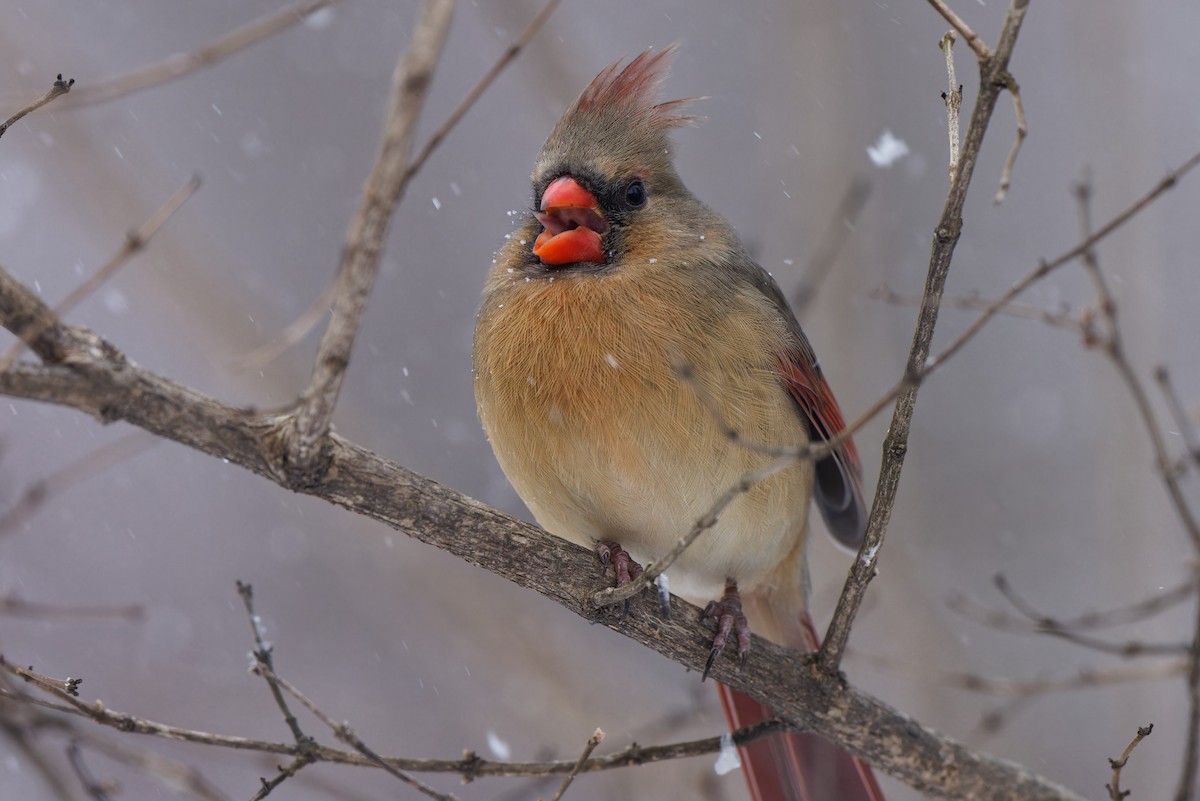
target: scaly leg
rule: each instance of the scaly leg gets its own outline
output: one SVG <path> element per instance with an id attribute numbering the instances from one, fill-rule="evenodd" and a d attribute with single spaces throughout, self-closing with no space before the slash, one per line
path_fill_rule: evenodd
<path id="1" fill-rule="evenodd" d="M 731 632 L 736 636 L 738 661 L 743 663 L 749 652 L 751 642 L 749 626 L 742 610 L 742 604 L 736 582 L 728 578 L 722 600 L 709 602 L 702 614 L 701 620 L 713 619 L 716 623 L 716 633 L 713 639 L 711 651 L 701 680 L 707 678 L 712 667 L 726 645 Z"/>

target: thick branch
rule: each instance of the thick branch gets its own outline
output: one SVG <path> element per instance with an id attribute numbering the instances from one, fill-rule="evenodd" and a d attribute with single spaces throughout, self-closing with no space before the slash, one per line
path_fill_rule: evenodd
<path id="1" fill-rule="evenodd" d="M 129 364 L 119 352 L 87 330 L 62 328 L 68 351 L 67 364 L 43 366 L 17 364 L 0 376 L 0 394 L 51 402 L 85 411 L 103 421 L 121 420 L 246 468 L 277 483 L 329 501 L 440 548 L 553 599 L 579 615 L 624 634 L 693 670 L 701 670 L 708 655 L 712 633 L 699 622 L 699 610 L 675 598 L 678 614 L 662 620 L 650 599 L 635 599 L 629 616 L 597 610 L 590 602 L 596 582 L 593 553 L 509 517 L 331 433 L 329 469 L 319 483 L 294 485 L 276 469 L 286 446 L 279 432 L 280 417 L 232 407 Z M 845 685 L 837 674 L 796 668 L 795 654 L 758 638 L 746 665 L 739 670 L 725 662 L 714 667 L 713 677 L 756 698 L 805 729 L 815 731 L 920 790 L 942 797 L 984 799 L 1073 799 L 1073 794 L 1008 762 L 987 757 L 924 726 L 875 699 Z M 0 285 L 24 294 L 24 305 L 38 305 L 36 296 L 0 272 Z M 0 295 L 0 310 L 6 303 L 22 305 Z"/>

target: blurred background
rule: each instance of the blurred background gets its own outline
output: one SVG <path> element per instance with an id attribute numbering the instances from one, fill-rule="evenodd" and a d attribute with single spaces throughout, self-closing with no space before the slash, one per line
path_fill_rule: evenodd
<path id="1" fill-rule="evenodd" d="M 900 377 L 916 310 L 871 299 L 876 286 L 919 293 L 947 184 L 942 21 L 925 2 L 566 0 L 531 45 L 474 108 L 414 180 L 399 211 L 335 420 L 340 434 L 514 515 L 528 516 L 494 461 L 475 416 L 470 377 L 471 332 L 485 270 L 529 195 L 528 173 L 540 144 L 565 106 L 604 64 L 652 46 L 683 43 L 665 96 L 701 96 L 702 125 L 675 133 L 679 171 L 694 192 L 728 218 L 786 290 L 795 288 L 829 227 L 852 226 L 832 273 L 801 318 L 849 419 L 857 416 Z M 290 738 L 262 680 L 247 674 L 250 633 L 233 582 L 252 581 L 279 671 L 381 753 L 425 757 L 575 758 L 596 726 L 608 732 L 602 751 L 714 735 L 725 726 L 711 690 L 675 664 L 455 558 L 181 446 L 163 441 L 73 486 L 0 540 L 0 595 L 51 605 L 141 605 L 141 621 L 69 615 L 0 617 L 0 653 L 55 676 L 83 676 L 82 696 L 157 722 L 283 742 Z M 1136 601 L 1185 579 L 1196 558 L 1156 475 L 1146 434 L 1112 365 L 1070 333 L 1031 320 L 1000 318 L 922 389 L 890 535 L 845 667 L 852 681 L 924 722 L 1096 798 L 1103 795 L 1109 765 L 1141 725 L 1156 724 L 1122 777 L 1141 799 L 1172 791 L 1183 751 L 1186 693 L 1180 678 L 1052 694 L 1018 705 L 953 688 L 942 670 L 1026 680 L 1121 666 L 1120 661 L 1060 641 L 990 629 L 947 608 L 958 594 L 1004 609 L 990 578 L 999 572 L 1044 613 L 1066 616 Z M 52 303 L 67 293 L 195 171 L 205 185 L 135 261 L 68 318 L 96 329 L 141 365 L 229 402 L 265 407 L 287 404 L 307 385 L 317 334 L 260 370 L 235 372 L 232 361 L 268 340 L 311 305 L 334 274 L 346 224 L 374 155 L 395 59 L 406 43 L 418 4 L 348 0 L 214 67 L 111 103 L 71 109 L 61 100 L 19 122 L 0 142 L 0 263 Z M 976 174 L 947 293 L 990 297 L 1081 238 L 1072 187 L 1091 170 L 1096 220 L 1104 221 L 1200 147 L 1200 110 L 1194 90 L 1200 6 L 1170 0 L 1033 2 L 1012 62 L 1031 128 L 1004 205 L 991 202 L 1015 130 L 1011 99 L 1002 95 Z M 6 0 L 0 35 L 0 117 L 41 96 L 59 71 L 85 86 L 201 45 L 282 5 L 268 1 Z M 1191 177 L 1102 246 L 1135 368 L 1148 383 L 1155 363 L 1168 363 L 1186 404 L 1200 400 L 1196 361 L 1200 178 Z M 33 482 L 130 433 L 71 411 L 4 398 L 0 405 L 0 511 Z M 431 133 L 538 11 L 535 0 L 479 0 L 460 3 L 419 129 Z M 567 798 L 746 798 L 738 775 L 717 776 L 708 757 L 580 778 Z M 123 743 L 193 763 L 231 798 L 249 798 L 279 760 L 124 735 Z M 288 799 L 397 797 L 396 781 L 369 770 L 317 765 L 276 791 Z M 849 564 L 813 520 L 814 616 L 824 626 Z M 31 799 L 56 797 L 13 740 L 0 739 L 0 797 Z M 528 799 L 552 794 L 558 780 L 490 779 L 460 787 L 456 776 L 426 777 L 465 799 Z M 1093 303 L 1092 288 L 1076 265 L 1056 273 L 1023 300 L 1050 311 Z M 88 751 L 94 773 L 121 782 L 121 798 L 175 798 L 177 791 Z M 1156 642 L 1191 638 L 1190 604 L 1110 636 Z M 991 43 L 1006 12 L 1001 0 L 957 0 L 955 9 Z M 956 49 L 965 117 L 977 94 L 976 60 L 962 41 Z M 878 418 L 857 437 L 873 487 L 886 420 Z M 866 152 L 889 130 L 909 152 L 885 169 Z M 871 194 L 854 221 L 839 218 L 839 199 L 860 178 Z M 945 309 L 934 346 L 947 344 L 975 313 Z M 37 741 L 81 799 L 53 733 Z M 982 723 L 997 708 L 1009 713 L 995 732 Z M 306 717 L 305 730 L 330 743 L 331 735 Z M 889 781 L 890 799 L 920 796 Z"/>

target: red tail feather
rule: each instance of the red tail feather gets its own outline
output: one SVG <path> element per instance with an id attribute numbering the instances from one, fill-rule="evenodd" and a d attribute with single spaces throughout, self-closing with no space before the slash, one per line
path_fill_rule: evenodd
<path id="1" fill-rule="evenodd" d="M 755 801 L 886 801 L 869 764 L 814 735 L 803 733 L 784 733 L 761 738 L 739 749 L 743 767 L 751 798 Z M 736 690 L 717 683 L 717 688 L 731 731 L 773 717 L 770 708 Z M 803 621 L 810 647 L 816 648 L 819 640 L 806 614 Z"/>

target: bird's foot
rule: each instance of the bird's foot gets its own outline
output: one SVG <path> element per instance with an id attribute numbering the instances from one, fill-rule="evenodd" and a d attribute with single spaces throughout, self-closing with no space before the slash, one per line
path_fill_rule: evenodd
<path id="1" fill-rule="evenodd" d="M 606 569 L 611 563 L 615 573 L 615 587 L 624 587 L 643 573 L 643 567 L 631 557 L 629 553 L 619 544 L 609 541 L 597 541 L 595 548 L 602 569 Z"/>
<path id="2" fill-rule="evenodd" d="M 732 581 L 727 581 L 723 597 L 718 601 L 710 601 L 700 617 L 705 621 L 712 619 L 716 621 L 716 633 L 713 639 L 710 654 L 703 673 L 702 681 L 707 678 L 716 660 L 724 649 L 731 634 L 736 637 L 738 662 L 743 664 L 749 652 L 751 642 L 749 626 L 742 609 L 742 604 L 736 583 Z"/>
<path id="3" fill-rule="evenodd" d="M 620 544 L 610 541 L 597 541 L 595 548 L 602 570 L 606 570 L 610 563 L 614 569 L 615 579 L 615 586 L 619 588 L 627 585 L 643 574 L 643 568 Z M 626 599 L 623 605 L 622 618 L 628 615 L 630 608 L 630 599 Z"/>

